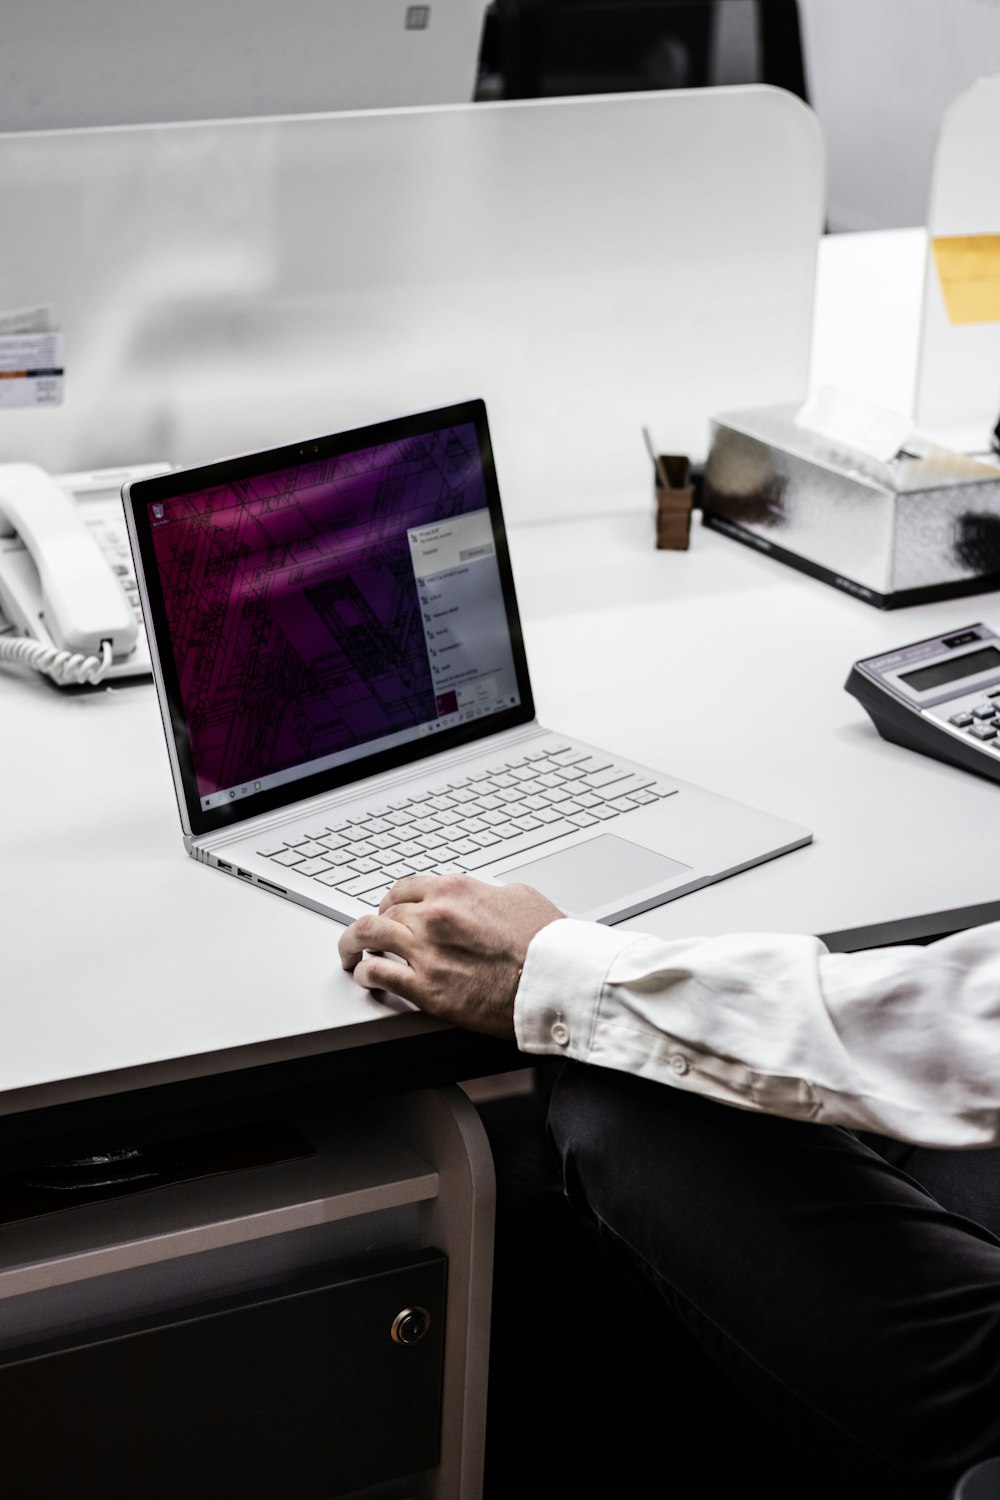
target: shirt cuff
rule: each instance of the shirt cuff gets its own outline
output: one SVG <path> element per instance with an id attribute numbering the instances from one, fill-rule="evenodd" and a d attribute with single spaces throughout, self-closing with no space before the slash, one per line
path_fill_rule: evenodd
<path id="1" fill-rule="evenodd" d="M 515 998 L 514 1023 L 518 1047 L 526 1053 L 563 1055 L 585 1060 L 588 1055 L 608 970 L 620 952 L 641 938 L 641 934 L 571 918 L 558 919 L 541 929 L 530 943 Z"/>

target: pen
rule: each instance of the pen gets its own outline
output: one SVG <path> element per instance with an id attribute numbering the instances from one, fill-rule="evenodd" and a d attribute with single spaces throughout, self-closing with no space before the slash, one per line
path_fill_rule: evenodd
<path id="1" fill-rule="evenodd" d="M 647 451 L 654 467 L 660 487 L 664 489 L 670 489 L 669 480 L 661 460 L 655 451 L 649 430 L 644 426 L 642 431 Z"/>

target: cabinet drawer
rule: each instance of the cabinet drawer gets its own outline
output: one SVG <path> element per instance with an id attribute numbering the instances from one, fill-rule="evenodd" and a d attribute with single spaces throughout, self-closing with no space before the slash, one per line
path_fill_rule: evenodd
<path id="1" fill-rule="evenodd" d="M 225 1493 L 255 1500 L 327 1500 L 436 1466 L 439 1448 L 447 1257 L 433 1249 L 413 1255 L 270 1285 L 263 1290 L 172 1309 L 163 1319 L 147 1316 L 117 1326 L 10 1352 L 0 1365 L 0 1424 L 4 1433 L 3 1492 L 5 1500 L 136 1500 L 216 1500 Z"/>

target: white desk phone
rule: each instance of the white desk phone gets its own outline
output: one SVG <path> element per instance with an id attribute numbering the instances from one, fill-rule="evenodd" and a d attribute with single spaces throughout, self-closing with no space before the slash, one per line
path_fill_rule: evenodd
<path id="1" fill-rule="evenodd" d="M 49 676 L 59 686 L 95 684 L 116 678 L 150 674 L 151 667 L 121 503 L 121 486 L 126 479 L 170 469 L 167 463 L 54 476 L 32 463 L 0 463 L 0 660 L 29 665 Z"/>

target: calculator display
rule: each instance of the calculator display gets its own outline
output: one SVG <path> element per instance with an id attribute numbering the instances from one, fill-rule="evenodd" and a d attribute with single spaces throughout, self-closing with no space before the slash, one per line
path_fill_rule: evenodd
<path id="1" fill-rule="evenodd" d="M 906 683 L 913 691 L 921 692 L 934 688 L 946 683 L 967 677 L 1000 665 L 1000 650 L 993 646 L 987 646 L 979 650 L 967 653 L 908 672 L 899 674 L 899 680 Z"/>

